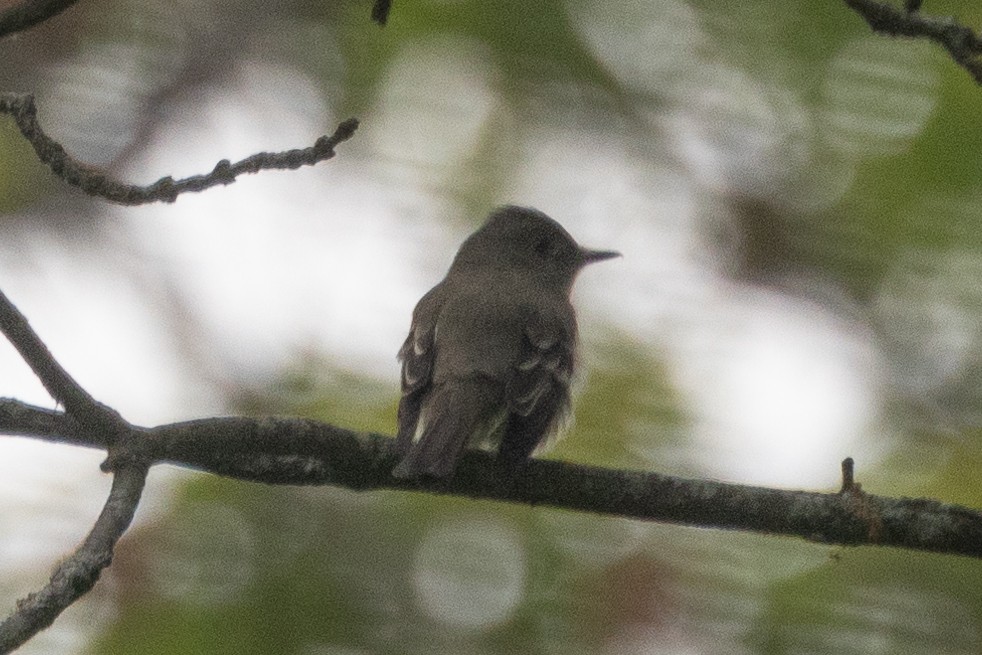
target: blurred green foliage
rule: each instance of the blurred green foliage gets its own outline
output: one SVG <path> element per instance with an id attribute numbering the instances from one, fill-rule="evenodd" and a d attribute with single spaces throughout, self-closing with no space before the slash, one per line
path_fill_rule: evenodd
<path id="1" fill-rule="evenodd" d="M 0 213 L 7 213 L 34 201 L 48 189 L 47 170 L 39 163 L 31 146 L 23 137 L 12 121 L 5 121 L 0 124 L 0 148 L 5 154 L 0 166 Z"/>

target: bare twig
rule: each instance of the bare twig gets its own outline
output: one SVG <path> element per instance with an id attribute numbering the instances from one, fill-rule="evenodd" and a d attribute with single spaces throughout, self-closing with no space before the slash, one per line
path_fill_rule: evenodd
<path id="1" fill-rule="evenodd" d="M 43 342 L 31 328 L 27 320 L 0 290 L 0 330 L 29 365 L 53 398 L 65 407 L 70 416 L 86 427 L 97 432 L 105 432 L 112 436 L 126 425 L 118 413 L 97 401 L 70 376 L 53 357 Z"/>
<path id="2" fill-rule="evenodd" d="M 842 482 L 839 494 L 844 494 L 859 491 L 861 487 L 855 482 L 854 473 L 854 461 L 852 457 L 847 457 L 841 462 Z"/>
<path id="3" fill-rule="evenodd" d="M 862 16 L 874 31 L 894 36 L 927 38 L 937 43 L 946 49 L 953 60 L 969 72 L 977 84 L 982 85 L 982 61 L 978 58 L 982 52 L 982 39 L 970 28 L 960 24 L 950 17 L 942 17 L 925 15 L 916 11 L 904 11 L 888 3 L 875 0 L 845 0 L 846 4 Z M 917 10 L 919 3 L 907 6 Z"/>
<path id="4" fill-rule="evenodd" d="M 0 398 L 0 424 L 4 433 L 11 435 L 29 436 L 58 443 L 73 443 L 77 445 L 92 445 L 105 449 L 109 448 L 110 440 L 104 432 L 88 432 L 82 429 L 80 424 L 62 411 L 35 406 L 10 398 Z"/>
<path id="5" fill-rule="evenodd" d="M 220 160 L 210 173 L 176 180 L 168 176 L 146 186 L 131 185 L 114 180 L 98 169 L 78 162 L 69 155 L 61 145 L 45 134 L 38 123 L 33 95 L 2 93 L 0 97 L 0 112 L 12 116 L 24 137 L 30 142 L 40 160 L 60 178 L 90 195 L 97 196 L 122 205 L 136 205 L 157 202 L 174 202 L 180 193 L 201 191 L 214 186 L 231 184 L 239 175 L 271 169 L 293 169 L 327 160 L 335 155 L 334 147 L 353 136 L 359 122 L 353 118 L 343 121 L 331 136 L 321 136 L 311 147 L 274 153 L 261 152 L 234 163 L 227 160 Z"/>
<path id="6" fill-rule="evenodd" d="M 0 654 L 8 654 L 43 629 L 51 625 L 61 612 L 93 587 L 103 570 L 111 563 L 115 545 L 130 524 L 142 493 L 147 473 L 146 466 L 133 466 L 116 471 L 109 497 L 91 532 L 73 554 L 58 565 L 46 586 L 18 602 L 15 611 L 0 624 Z"/>
<path id="7" fill-rule="evenodd" d="M 15 610 L 0 626 L 0 654 L 9 652 L 52 623 L 65 608 L 92 588 L 102 571 L 111 561 L 115 544 L 130 523 L 142 492 L 148 466 L 129 458 L 116 467 L 111 492 L 104 508 L 88 536 L 78 549 L 58 566 L 46 586 L 19 602 Z M 112 455 L 120 438 L 128 447 L 137 440 L 138 431 L 113 410 L 99 403 L 89 394 L 61 367 L 18 309 L 0 291 L 0 330 L 30 366 L 52 396 L 66 407 L 66 413 L 36 408 L 20 403 L 1 402 L 0 415 L 11 421 L 11 431 L 21 433 L 37 430 L 41 434 L 52 436 L 56 430 L 63 430 L 68 434 L 87 434 L 99 441 Z"/>
<path id="8" fill-rule="evenodd" d="M 64 11 L 74 5 L 78 0 L 26 0 L 0 13 L 0 38 L 32 27 Z"/>

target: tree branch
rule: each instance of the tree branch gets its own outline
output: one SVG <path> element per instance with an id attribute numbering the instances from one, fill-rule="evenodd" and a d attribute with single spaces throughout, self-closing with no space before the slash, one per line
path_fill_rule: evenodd
<path id="1" fill-rule="evenodd" d="M 448 480 L 406 481 L 389 475 L 398 458 L 392 437 L 357 432 L 306 419 L 277 417 L 265 418 L 229 417 L 206 419 L 142 429 L 138 444 L 139 460 L 151 463 L 165 462 L 241 480 L 273 484 L 340 486 L 356 490 L 395 489 L 420 491 L 582 511 L 650 521 L 789 536 L 825 544 L 889 546 L 982 558 L 982 512 L 926 499 L 890 498 L 866 494 L 849 478 L 839 493 L 791 491 L 668 476 L 650 472 L 605 469 L 552 460 L 532 460 L 514 477 L 498 467 L 491 455 L 476 450 L 466 453 L 454 475 Z M 27 437 L 25 416 L 36 409 L 9 399 L 0 401 L 0 432 L 16 432 Z M 84 431 L 59 439 L 83 446 L 105 448 L 103 440 Z M 47 409 L 33 421 L 50 428 L 53 418 Z M 41 438 L 53 439 L 44 429 Z"/>
<path id="2" fill-rule="evenodd" d="M 0 38 L 21 31 L 28 29 L 64 11 L 74 5 L 78 0 L 26 0 L 0 13 Z"/>
<path id="3" fill-rule="evenodd" d="M 982 39 L 970 28 L 960 24 L 950 17 L 927 16 L 916 11 L 920 3 L 907 4 L 911 11 L 902 11 L 888 3 L 875 0 L 845 0 L 846 4 L 864 18 L 873 31 L 894 36 L 927 38 L 937 43 L 946 49 L 953 60 L 969 72 L 977 84 L 982 85 L 982 61 L 978 58 L 982 52 Z"/>
<path id="4" fill-rule="evenodd" d="M 352 137 L 358 126 L 358 119 L 350 118 L 340 124 L 332 135 L 319 137 L 313 146 L 274 153 L 261 152 L 234 163 L 226 159 L 219 161 L 210 173 L 174 180 L 170 175 L 146 186 L 131 185 L 113 179 L 98 169 L 76 161 L 65 150 L 62 146 L 44 133 L 37 119 L 37 112 L 33 96 L 28 94 L 0 93 L 0 112 L 12 116 L 22 134 L 31 144 L 41 162 L 45 164 L 60 178 L 90 195 L 123 205 L 136 205 L 154 202 L 174 202 L 180 193 L 201 191 L 214 186 L 231 184 L 239 175 L 271 169 L 293 169 L 327 160 L 334 156 L 336 146 Z"/>
<path id="5" fill-rule="evenodd" d="M 142 493 L 148 469 L 142 466 L 132 466 L 115 471 L 111 492 L 93 528 L 84 541 L 73 554 L 58 565 L 46 586 L 18 602 L 13 613 L 0 624 L 0 655 L 11 652 L 43 629 L 51 625 L 61 612 L 93 587 L 102 572 L 111 562 L 115 545 L 130 524 Z"/>

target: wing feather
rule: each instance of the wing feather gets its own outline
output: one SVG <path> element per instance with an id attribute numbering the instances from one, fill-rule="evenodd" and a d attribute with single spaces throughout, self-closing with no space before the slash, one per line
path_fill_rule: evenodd
<path id="1" fill-rule="evenodd" d="M 521 354 L 514 368 L 514 373 L 506 393 L 510 408 L 510 414 L 499 451 L 499 459 L 511 465 L 516 465 L 530 456 L 534 450 L 556 431 L 570 410 L 570 384 L 574 374 L 576 353 L 576 332 L 575 317 L 571 306 L 567 305 L 552 313 L 538 313 L 530 317 L 523 333 Z"/>
<path id="2" fill-rule="evenodd" d="M 424 398 L 432 385 L 434 364 L 436 360 L 436 324 L 442 300 L 441 285 L 437 285 L 420 300 L 414 311 L 412 324 L 408 335 L 398 353 L 398 359 L 401 363 L 401 396 L 398 411 L 398 429 L 396 441 L 397 450 L 404 455 L 409 452 L 414 442 Z"/>

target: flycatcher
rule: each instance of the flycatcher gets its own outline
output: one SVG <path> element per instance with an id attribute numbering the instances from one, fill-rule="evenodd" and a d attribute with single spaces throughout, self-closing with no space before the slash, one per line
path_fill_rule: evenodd
<path id="1" fill-rule="evenodd" d="M 570 386 L 576 365 L 577 323 L 569 296 L 576 274 L 587 264 L 619 256 L 618 252 L 584 249 L 554 220 L 534 209 L 508 206 L 493 211 L 484 225 L 463 242 L 445 278 L 416 304 L 408 337 L 400 349 L 402 395 L 398 410 L 397 447 L 404 457 L 392 472 L 397 478 L 444 477 L 452 472 L 465 447 L 497 448 L 499 460 L 512 467 L 524 461 L 548 437 L 556 432 L 570 407 Z"/>

